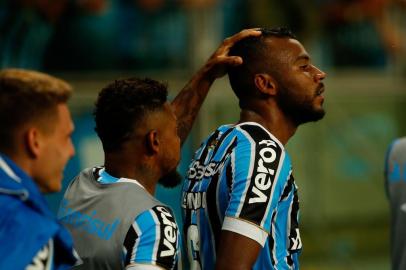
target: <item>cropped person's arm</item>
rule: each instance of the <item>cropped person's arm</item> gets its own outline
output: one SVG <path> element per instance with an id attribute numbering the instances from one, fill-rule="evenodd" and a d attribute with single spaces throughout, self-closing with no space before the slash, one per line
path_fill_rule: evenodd
<path id="1" fill-rule="evenodd" d="M 179 257 L 179 234 L 177 225 L 171 209 L 165 206 L 156 206 L 143 212 L 137 216 L 134 222 L 130 227 L 125 238 L 123 245 L 124 254 L 123 261 L 126 270 L 171 270 L 177 268 Z"/>
<path id="2" fill-rule="evenodd" d="M 225 75 L 228 66 L 236 66 L 242 63 L 243 60 L 237 56 L 229 56 L 228 54 L 231 47 L 240 40 L 250 36 L 258 36 L 262 33 L 254 29 L 248 29 L 240 32 L 231 37 L 227 38 L 207 61 L 203 67 L 197 72 L 180 92 L 171 103 L 178 120 L 178 134 L 182 143 L 184 142 L 191 129 L 198 112 L 213 82 L 217 79 Z"/>
<path id="3" fill-rule="evenodd" d="M 262 247 L 259 243 L 245 236 L 229 231 L 223 230 L 221 233 L 220 243 L 218 249 L 217 255 L 216 270 L 248 270 L 252 268 L 257 258 Z"/>

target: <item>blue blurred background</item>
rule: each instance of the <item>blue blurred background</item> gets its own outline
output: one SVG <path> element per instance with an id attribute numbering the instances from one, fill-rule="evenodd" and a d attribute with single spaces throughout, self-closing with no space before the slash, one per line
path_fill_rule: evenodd
<path id="1" fill-rule="evenodd" d="M 292 158 L 301 201 L 301 223 L 304 246 L 301 258 L 301 270 L 340 270 L 345 269 L 389 270 L 389 224 L 388 205 L 383 183 L 383 167 L 386 148 L 392 139 L 406 134 L 406 0 L 288 0 L 282 1 L 260 0 L 36 0 L 0 0 L 0 66 L 36 69 L 64 78 L 74 86 L 75 94 L 70 103 L 76 127 L 73 138 L 77 151 L 76 156 L 69 162 L 65 172 L 64 188 L 81 169 L 104 163 L 101 145 L 94 131 L 94 125 L 91 113 L 98 91 L 112 79 L 132 76 L 149 77 L 169 83 L 171 97 L 175 96 L 191 76 L 204 62 L 224 38 L 248 27 L 261 27 L 288 26 L 294 31 L 310 53 L 314 62 L 328 73 L 326 81 L 326 117 L 320 122 L 302 126 L 286 147 Z M 237 102 L 230 89 L 226 77 L 216 82 L 201 111 L 192 132 L 182 150 L 183 157 L 179 170 L 183 173 L 200 141 L 219 124 L 235 122 L 238 118 Z M 180 188 L 168 190 L 159 187 L 157 197 L 172 206 L 180 223 Z M 53 211 L 57 209 L 63 192 L 47 197 Z"/>

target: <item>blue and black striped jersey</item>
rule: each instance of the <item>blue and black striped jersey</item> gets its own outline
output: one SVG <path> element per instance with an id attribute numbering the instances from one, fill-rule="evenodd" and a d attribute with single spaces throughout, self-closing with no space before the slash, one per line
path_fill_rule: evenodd
<path id="1" fill-rule="evenodd" d="M 148 269 L 178 269 L 179 240 L 180 236 L 176 222 L 172 211 L 168 206 L 158 205 L 141 213 L 137 216 L 127 232 L 124 242 L 124 266 L 128 269 L 144 269 L 148 266 Z M 102 168 L 95 173 L 99 175 L 97 182 L 104 184 L 108 184 L 129 181 L 125 178 L 118 179 L 110 175 Z M 130 180 L 132 182 L 136 181 Z"/>
<path id="2" fill-rule="evenodd" d="M 160 267 L 159 269 L 177 269 L 179 242 L 179 237 L 178 228 L 171 210 L 167 207 L 163 206 L 156 206 L 142 213 L 137 217 L 127 233 L 124 244 L 125 255 L 125 261 L 124 265 L 129 269 L 138 265 L 155 265 Z"/>
<path id="3" fill-rule="evenodd" d="M 183 188 L 182 201 L 184 224 L 184 232 L 191 269 L 214 269 L 216 257 L 216 250 L 221 230 L 228 230 L 248 237 L 256 241 L 263 247 L 252 269 L 298 269 L 298 258 L 302 245 L 298 226 L 299 206 L 297 190 L 292 173 L 291 161 L 283 146 L 275 137 L 259 124 L 250 122 L 237 125 L 227 125 L 219 127 L 201 146 L 197 151 L 189 167 Z"/>

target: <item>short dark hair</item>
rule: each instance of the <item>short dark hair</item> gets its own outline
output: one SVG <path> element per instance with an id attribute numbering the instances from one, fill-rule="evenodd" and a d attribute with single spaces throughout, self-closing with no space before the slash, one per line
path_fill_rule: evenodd
<path id="1" fill-rule="evenodd" d="M 147 113 L 158 109 L 162 109 L 164 104 L 167 100 L 167 85 L 148 78 L 143 79 L 137 78 L 130 78 L 117 80 L 103 88 L 99 94 L 95 106 L 94 114 L 96 126 L 95 129 L 102 143 L 105 152 L 113 152 L 119 150 L 124 142 L 130 138 L 135 128 L 139 122 Z"/>
<path id="2" fill-rule="evenodd" d="M 67 82 L 49 75 L 36 71 L 20 69 L 4 69 L 0 71 L 0 151 L 13 151 L 14 147 L 15 132 L 26 123 L 44 118 L 54 117 L 57 104 L 66 103 L 72 92 L 72 88 Z M 50 129 L 52 125 L 47 125 L 42 127 Z M 48 120 L 43 122 L 48 123 L 53 122 Z"/>
<path id="3" fill-rule="evenodd" d="M 283 27 L 279 27 L 277 28 L 267 29 L 263 28 L 261 29 L 262 35 L 255 37 L 250 37 L 243 39 L 235 44 L 230 50 L 229 55 L 240 56 L 243 60 L 243 64 L 236 67 L 229 68 L 228 72 L 230 84 L 235 93 L 240 100 L 247 95 L 256 95 L 255 86 L 253 80 L 255 74 L 266 71 L 270 71 L 273 67 L 265 60 L 270 59 L 268 47 L 266 45 L 265 41 L 271 37 L 288 38 L 296 39 L 295 35 L 287 28 Z"/>

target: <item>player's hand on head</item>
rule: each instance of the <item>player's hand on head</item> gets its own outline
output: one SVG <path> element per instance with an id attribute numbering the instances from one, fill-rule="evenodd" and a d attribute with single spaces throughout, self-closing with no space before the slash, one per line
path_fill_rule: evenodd
<path id="1" fill-rule="evenodd" d="M 208 78 L 214 80 L 225 75 L 227 71 L 227 66 L 237 66 L 243 63 L 243 59 L 238 56 L 228 56 L 230 50 L 234 44 L 243 39 L 248 37 L 259 36 L 262 34 L 259 28 L 253 28 L 251 29 L 245 29 L 234 35 L 225 39 L 222 43 L 207 61 L 204 67 L 204 72 Z"/>

